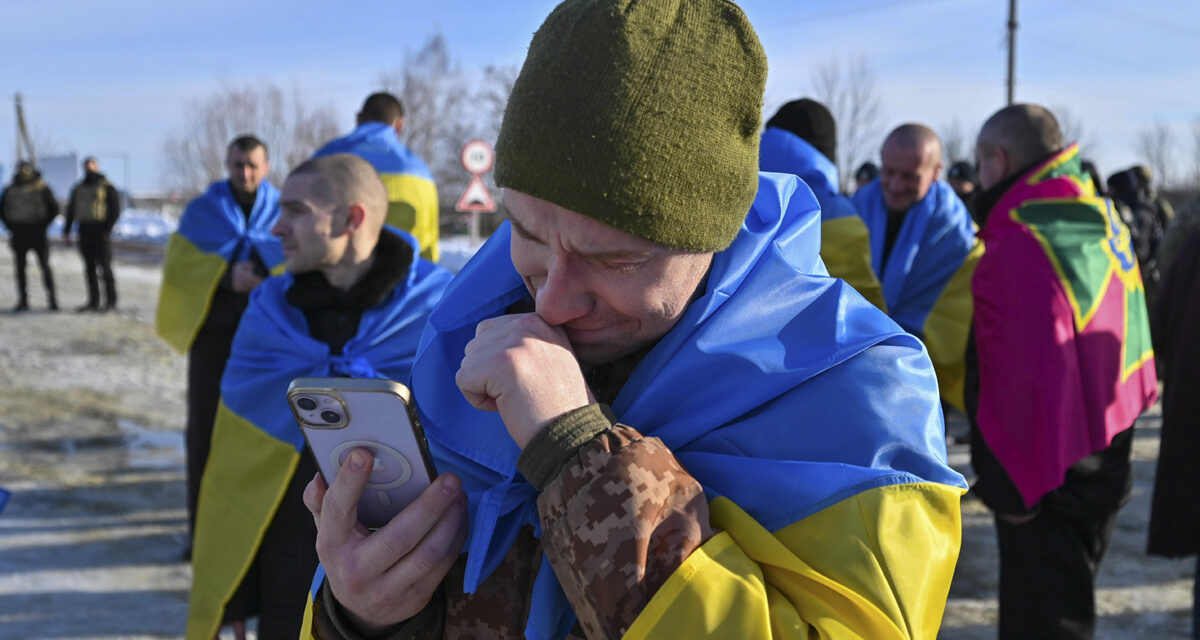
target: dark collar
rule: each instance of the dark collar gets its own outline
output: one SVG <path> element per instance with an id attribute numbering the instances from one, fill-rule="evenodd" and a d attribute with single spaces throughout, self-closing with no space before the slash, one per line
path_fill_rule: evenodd
<path id="1" fill-rule="evenodd" d="M 412 248 L 399 237 L 385 229 L 381 233 L 379 241 L 373 252 L 374 262 L 365 274 L 348 290 L 343 291 L 332 286 L 321 271 L 313 271 L 296 275 L 286 297 L 288 303 L 302 310 L 333 308 L 364 310 L 374 307 L 387 298 L 396 287 L 404 283 L 414 258 Z"/>
<path id="2" fill-rule="evenodd" d="M 1028 174 L 1031 170 L 1047 161 L 1051 157 L 1056 155 L 1062 151 L 1055 151 L 1013 173 L 988 189 L 979 192 L 975 204 L 979 225 L 981 229 L 986 223 L 991 211 L 1007 191 L 1013 187 L 1020 179 Z"/>

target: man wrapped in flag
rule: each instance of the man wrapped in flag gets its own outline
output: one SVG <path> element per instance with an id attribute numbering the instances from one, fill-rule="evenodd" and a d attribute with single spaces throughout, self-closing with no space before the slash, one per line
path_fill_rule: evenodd
<path id="1" fill-rule="evenodd" d="M 281 240 L 288 273 L 266 281 L 255 292 L 238 328 L 221 386 L 221 399 L 199 500 L 188 627 L 188 638 L 211 639 L 222 621 L 234 622 L 258 614 L 258 637 L 295 638 L 299 632 L 308 586 L 317 565 L 314 522 L 302 503 L 301 492 L 317 470 L 284 397 L 289 383 L 297 377 L 378 377 L 407 382 L 419 338 L 429 312 L 451 277 L 449 273 L 420 258 L 415 240 L 406 233 L 383 228 L 388 194 L 370 164 L 351 154 L 336 154 L 307 161 L 295 169 L 284 184 L 280 202 L 281 214 L 272 232 Z"/>
<path id="2" fill-rule="evenodd" d="M 942 399 L 962 410 L 964 359 L 971 320 L 970 278 L 983 247 L 976 243 L 974 225 L 970 215 L 949 184 L 938 179 L 942 169 L 942 145 L 935 132 L 922 124 L 909 123 L 892 130 L 882 146 L 879 178 L 857 191 L 851 199 L 869 232 L 871 261 L 882 287 L 888 315 L 904 329 L 923 340 L 935 367 Z"/>
<path id="3" fill-rule="evenodd" d="M 439 214 L 437 190 L 432 173 L 420 157 L 402 143 L 399 137 L 403 130 L 405 113 L 401 101 L 390 93 L 379 92 L 368 96 L 357 115 L 357 128 L 346 136 L 329 142 L 313 154 L 313 158 L 334 153 L 352 153 L 365 159 L 377 170 L 388 192 L 389 203 L 386 224 L 404 231 L 416 237 L 421 247 L 421 257 L 434 262 L 438 261 Z"/>
<path id="4" fill-rule="evenodd" d="M 821 258 L 832 277 L 843 279 L 872 303 L 886 312 L 881 286 L 872 266 L 870 238 L 866 227 L 849 198 L 839 193 L 838 169 L 834 163 L 837 145 L 836 124 L 830 111 L 819 102 L 806 98 L 787 102 L 766 124 L 760 145 L 759 167 L 761 171 L 789 173 L 799 176 L 816 196 L 821 210 Z"/>
<path id="5" fill-rule="evenodd" d="M 1076 144 L 1064 148 L 1061 131 L 1052 113 L 1038 105 L 1020 104 L 1001 109 L 985 122 L 977 142 L 980 181 L 984 189 L 977 202 L 985 223 L 980 235 L 987 248 L 972 279 L 975 313 L 967 398 L 972 423 L 972 463 L 978 479 L 972 489 L 995 514 L 1000 554 L 1000 638 L 1091 638 L 1095 626 L 1094 579 L 1110 537 L 1117 512 L 1131 489 L 1130 451 L 1133 421 L 1156 400 L 1156 381 L 1143 287 L 1128 231 L 1119 219 L 1111 201 L 1097 195 L 1081 165 Z"/>
<path id="6" fill-rule="evenodd" d="M 226 158 L 227 179 L 213 183 L 204 194 L 187 204 L 178 229 L 168 240 L 157 310 L 156 332 L 173 348 L 188 355 L 186 443 L 189 535 L 194 528 L 197 498 L 202 474 L 207 459 L 219 397 L 219 385 L 239 320 L 248 303 L 250 293 L 270 273 L 280 273 L 284 267 L 281 243 L 269 233 L 278 216 L 279 191 L 266 179 L 270 169 L 267 145 L 253 136 L 242 136 L 229 143 Z M 184 555 L 190 555 L 190 544 Z"/>
<path id="7" fill-rule="evenodd" d="M 527 638 L 930 638 L 936 636 L 959 547 L 962 478 L 947 466 L 935 377 L 923 347 L 843 281 L 828 277 L 819 257 L 821 216 L 816 197 L 793 175 L 757 173 L 765 54 L 739 7 L 722 0 L 567 0 L 538 29 L 510 98 L 497 144 L 497 176 L 510 217 L 451 284 L 424 332 L 413 372 L 414 397 L 439 471 L 438 481 L 383 528 L 366 536 L 345 511 L 363 487 L 365 469 L 343 470 L 329 488 L 315 478 L 304 498 L 318 521 L 318 546 L 327 578 L 315 596 L 311 632 L 318 637 Z"/>

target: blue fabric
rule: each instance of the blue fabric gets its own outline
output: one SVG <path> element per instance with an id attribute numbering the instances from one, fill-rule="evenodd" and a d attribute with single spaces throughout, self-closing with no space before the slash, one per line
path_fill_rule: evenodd
<path id="1" fill-rule="evenodd" d="M 370 122 L 361 125 L 348 135 L 329 142 L 314 153 L 313 158 L 336 153 L 350 153 L 361 157 L 367 161 L 381 174 L 410 174 L 433 181 L 433 176 L 427 165 L 400 141 L 396 132 L 389 124 Z"/>
<path id="2" fill-rule="evenodd" d="M 298 452 L 303 449 L 304 439 L 286 403 L 286 389 L 293 379 L 300 377 L 326 377 L 385 378 L 404 383 L 408 382 L 416 348 L 427 317 L 451 277 L 449 273 L 427 261 L 416 258 L 404 284 L 395 288 L 383 303 L 363 312 L 357 335 L 345 344 L 341 355 L 332 355 L 327 344 L 311 337 L 302 311 L 287 303 L 285 294 L 295 278 L 290 274 L 268 279 L 255 289 L 237 330 L 221 384 L 221 397 L 227 407 L 278 440 L 292 444 Z M 403 234 L 416 256 L 419 251 L 414 238 Z"/>
<path id="3" fill-rule="evenodd" d="M 975 228 L 968 212 L 949 184 L 939 180 L 933 183 L 925 197 L 910 208 L 896 238 L 885 268 L 881 268 L 888 216 L 879 180 L 877 179 L 855 192 L 852 202 L 868 228 L 871 244 L 872 266 L 880 279 L 889 315 L 904 329 L 922 337 L 927 316 L 950 279 L 963 263 L 975 243 Z"/>
<path id="4" fill-rule="evenodd" d="M 792 132 L 769 126 L 761 137 L 759 167 L 761 171 L 792 174 L 797 176 L 813 191 L 820 207 L 822 220 L 826 221 L 858 214 L 850 199 L 840 193 L 837 167 L 816 148 Z"/>
<path id="5" fill-rule="evenodd" d="M 4 512 L 3 511 L 11 495 L 10 492 L 0 487 L 0 512 Z"/>
<path id="6" fill-rule="evenodd" d="M 729 248 L 715 256 L 705 292 L 639 364 L 612 405 L 617 418 L 646 435 L 660 437 L 703 486 L 709 499 L 726 495 L 770 530 L 777 530 L 846 497 L 875 487 L 926 480 L 966 488 L 963 478 L 947 466 L 940 405 L 934 372 L 922 345 L 840 280 L 827 277 L 818 255 L 820 214 L 815 197 L 795 176 L 760 174 L 758 195 L 737 238 Z M 529 296 L 508 255 L 511 229 L 506 222 L 460 272 L 431 316 L 414 367 L 415 399 L 439 471 L 459 473 L 469 498 L 471 528 L 464 588 L 471 593 L 501 563 L 523 525 L 541 535 L 534 490 L 516 469 L 518 450 L 497 414 L 471 408 L 453 383 L 464 349 L 481 319 L 503 315 L 511 304 Z M 536 578 L 527 638 L 562 638 L 576 619 L 546 559 Z"/>
<path id="7" fill-rule="evenodd" d="M 226 180 L 212 183 L 204 194 L 189 203 L 181 218 L 178 232 L 200 250 L 221 256 L 226 262 L 247 260 L 253 250 L 269 269 L 281 264 L 284 258 L 281 242 L 270 233 L 279 215 L 279 191 L 267 181 L 260 183 L 248 222 L 234 197 L 230 183 Z"/>

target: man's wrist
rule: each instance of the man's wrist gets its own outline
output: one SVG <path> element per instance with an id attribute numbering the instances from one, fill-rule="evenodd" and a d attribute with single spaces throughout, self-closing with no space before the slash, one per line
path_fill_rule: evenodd
<path id="1" fill-rule="evenodd" d="M 524 448 L 518 459 L 518 469 L 533 486 L 540 491 L 558 472 L 566 462 L 581 446 L 617 423 L 617 419 L 608 406 L 601 403 L 593 403 L 564 413 L 535 435 Z"/>

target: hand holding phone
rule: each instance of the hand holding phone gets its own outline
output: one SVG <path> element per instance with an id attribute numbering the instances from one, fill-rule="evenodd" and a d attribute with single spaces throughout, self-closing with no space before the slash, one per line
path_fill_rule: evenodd
<path id="1" fill-rule="evenodd" d="M 363 448 L 373 454 L 372 469 L 358 502 L 358 519 L 366 528 L 375 529 L 384 525 L 425 490 L 436 475 L 423 433 L 411 407 L 409 390 L 402 385 L 390 380 L 338 378 L 298 378 L 290 384 L 287 394 L 288 403 L 304 435 L 326 485 L 331 485 L 352 450 Z"/>

